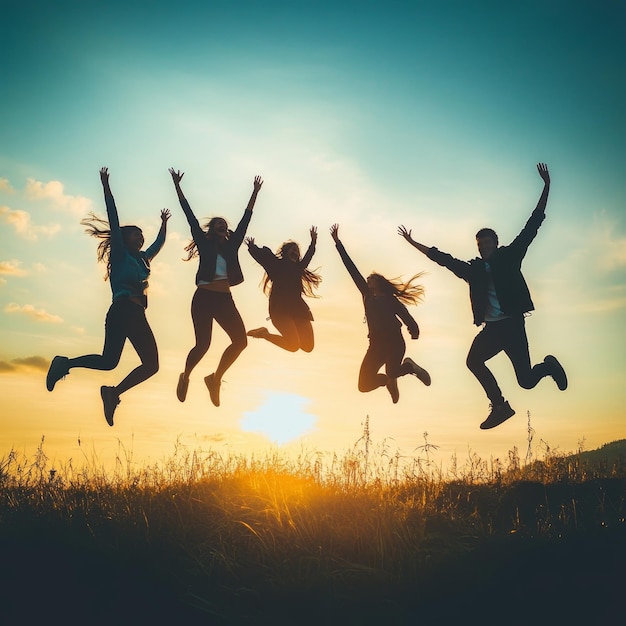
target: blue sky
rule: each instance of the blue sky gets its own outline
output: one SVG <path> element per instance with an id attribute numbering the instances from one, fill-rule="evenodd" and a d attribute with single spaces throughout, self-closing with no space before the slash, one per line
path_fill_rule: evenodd
<path id="1" fill-rule="evenodd" d="M 317 422 L 307 442 L 326 449 L 354 442 L 366 413 L 370 415 L 373 432 L 410 451 L 425 429 L 446 454 L 471 447 L 487 457 L 523 443 L 526 410 L 537 416 L 536 428 L 556 445 L 571 449 L 581 437 L 597 445 L 622 436 L 626 253 L 625 56 L 624 5 L 617 2 L 358 2 L 271 2 L 151 3 L 22 2 L 3 7 L 0 125 L 0 359 L 5 364 L 3 412 L 28 418 L 8 423 L 2 445 L 29 445 L 49 429 L 45 415 L 55 416 L 53 440 L 61 451 L 80 433 L 99 450 L 126 436 L 153 443 L 145 452 L 153 455 L 180 433 L 252 449 L 266 441 L 247 437 L 237 421 L 262 407 L 268 394 L 297 394 Z M 184 188 L 199 218 L 219 214 L 236 223 L 257 173 L 266 179 L 249 233 L 275 250 L 286 238 L 306 242 L 309 225 L 317 224 L 321 238 L 315 260 L 324 277 L 319 300 L 312 301 L 318 343 L 313 355 L 288 355 L 253 341 L 231 374 L 232 399 L 216 416 L 203 405 L 200 370 L 188 404 L 179 406 L 172 391 L 191 339 L 190 306 L 195 268 L 180 261 L 189 234 L 166 170 L 170 165 L 185 171 Z M 473 334 L 465 285 L 425 259 L 396 236 L 396 225 L 407 224 L 418 240 L 468 259 L 476 254 L 473 233 L 485 224 L 496 228 L 504 244 L 519 232 L 542 190 L 534 164 L 547 161 L 553 178 L 547 219 L 523 266 L 538 310 L 528 322 L 533 357 L 555 352 L 567 365 L 573 385 L 561 395 L 544 382 L 532 393 L 518 390 L 504 360 L 493 362 L 517 407 L 519 420 L 488 436 L 476 429 L 487 407 L 481 390 L 463 365 Z M 39 392 L 46 360 L 59 353 L 75 355 L 99 350 L 110 291 L 95 260 L 95 243 L 83 234 L 79 221 L 90 210 L 104 212 L 97 172 L 107 164 L 123 222 L 141 224 L 148 239 L 156 233 L 160 208 L 171 208 L 170 237 L 152 272 L 149 315 L 161 350 L 161 372 L 123 401 L 129 407 L 114 435 L 97 422 L 100 376 L 74 372 L 53 395 Z M 339 221 L 343 241 L 361 270 L 408 276 L 425 269 L 426 300 L 415 312 L 423 337 L 408 347 L 433 374 L 432 389 L 413 389 L 403 380 L 400 405 L 392 408 L 383 393 L 362 395 L 356 391 L 356 373 L 365 348 L 361 304 L 326 234 Z M 241 251 L 246 281 L 234 294 L 247 326 L 257 327 L 267 314 L 267 303 L 258 286 L 259 268 Z M 134 361 L 131 349 L 110 380 L 117 380 Z M 220 349 L 217 338 L 204 367 L 211 372 Z"/>

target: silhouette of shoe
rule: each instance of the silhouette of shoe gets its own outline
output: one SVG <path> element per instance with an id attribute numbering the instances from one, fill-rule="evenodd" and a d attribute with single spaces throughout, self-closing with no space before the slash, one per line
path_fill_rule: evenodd
<path id="1" fill-rule="evenodd" d="M 216 407 L 220 407 L 220 381 L 216 381 L 214 372 L 203 379 L 209 391 L 210 397 L 212 402 Z"/>
<path id="2" fill-rule="evenodd" d="M 511 407 L 506 401 L 501 404 L 495 405 L 491 404 L 491 412 L 485 421 L 479 425 L 481 429 L 490 429 L 499 425 L 514 415 L 515 411 Z"/>
<path id="3" fill-rule="evenodd" d="M 563 368 L 557 359 L 551 355 L 547 355 L 544 359 L 544 363 L 549 366 L 550 375 L 556 383 L 559 390 L 563 391 L 567 389 L 568 383 L 566 374 Z"/>
<path id="4" fill-rule="evenodd" d="M 69 359 L 64 356 L 55 356 L 52 361 L 49 368 L 46 379 L 46 386 L 49 392 L 53 391 L 56 383 L 70 373 L 68 365 Z"/>
<path id="5" fill-rule="evenodd" d="M 259 327 L 261 328 L 253 329 L 247 332 L 247 336 L 253 337 L 256 338 L 266 338 L 269 333 L 268 329 L 265 327 Z"/>
<path id="6" fill-rule="evenodd" d="M 416 376 L 424 385 L 429 386 L 431 385 L 431 378 L 429 373 L 424 369 L 418 365 L 409 356 L 403 360 L 402 365 L 410 365 L 411 369 L 412 369 L 411 374 Z"/>
<path id="7" fill-rule="evenodd" d="M 392 400 L 394 404 L 398 402 L 399 398 L 399 391 L 397 382 L 397 378 L 388 377 L 386 386 L 391 396 Z"/>
<path id="8" fill-rule="evenodd" d="M 176 393 L 177 397 L 180 402 L 184 402 L 186 398 L 189 382 L 189 378 L 186 378 L 184 372 L 179 375 L 178 385 L 177 383 Z"/>
<path id="9" fill-rule="evenodd" d="M 101 386 L 101 397 L 103 402 L 105 418 L 109 426 L 114 426 L 113 416 L 118 404 L 120 403 L 120 399 L 115 387 L 107 386 Z"/>

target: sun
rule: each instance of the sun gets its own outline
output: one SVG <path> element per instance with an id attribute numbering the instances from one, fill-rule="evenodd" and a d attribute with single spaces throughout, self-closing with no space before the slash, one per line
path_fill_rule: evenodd
<path id="1" fill-rule="evenodd" d="M 241 421 L 241 430 L 262 434 L 272 441 L 280 445 L 297 439 L 312 430 L 318 418 L 302 409 L 310 403 L 310 399 L 294 394 L 271 392 L 267 392 L 265 401 L 256 411 L 245 413 Z"/>

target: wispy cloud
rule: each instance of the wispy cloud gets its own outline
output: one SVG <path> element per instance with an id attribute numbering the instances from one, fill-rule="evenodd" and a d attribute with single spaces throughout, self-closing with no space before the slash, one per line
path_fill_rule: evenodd
<path id="1" fill-rule="evenodd" d="M 41 356 L 34 355 L 29 357 L 12 359 L 11 361 L 0 361 L 0 374 L 13 372 L 25 369 L 33 369 L 46 372 L 51 361 Z"/>
<path id="2" fill-rule="evenodd" d="M 62 318 L 56 315 L 49 313 L 43 309 L 38 309 L 29 304 L 21 305 L 11 302 L 4 307 L 4 311 L 11 314 L 20 314 L 31 318 L 39 322 L 52 323 L 59 323 L 63 321 Z"/>
<path id="3" fill-rule="evenodd" d="M 15 190 L 11 185 L 8 179 L 4 178 L 0 178 L 0 192 L 4 192 L 13 193 L 15 192 Z"/>
<path id="4" fill-rule="evenodd" d="M 44 226 L 34 225 L 28 212 L 21 210 L 16 210 L 12 209 L 7 206 L 0 206 L 0 220 L 5 223 L 11 225 L 19 235 L 30 241 L 36 241 L 40 235 L 51 237 L 60 230 L 60 225 L 55 224 Z"/>
<path id="5" fill-rule="evenodd" d="M 20 267 L 21 262 L 17 260 L 10 260 L 8 261 L 0 261 L 0 275 L 17 276 L 25 276 L 28 272 Z"/>
<path id="6" fill-rule="evenodd" d="M 26 183 L 25 194 L 28 199 L 41 200 L 51 200 L 55 206 L 78 216 L 83 215 L 92 209 L 92 203 L 90 199 L 82 196 L 73 196 L 65 193 L 63 183 L 54 180 L 45 183 L 29 178 Z"/>

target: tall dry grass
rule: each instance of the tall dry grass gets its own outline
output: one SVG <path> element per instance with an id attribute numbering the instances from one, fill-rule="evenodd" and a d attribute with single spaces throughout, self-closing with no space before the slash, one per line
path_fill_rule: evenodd
<path id="1" fill-rule="evenodd" d="M 416 457 L 405 458 L 371 441 L 367 418 L 360 439 L 342 456 L 303 452 L 293 460 L 277 452 L 261 457 L 218 454 L 177 444 L 171 457 L 161 463 L 138 467 L 122 447 L 115 470 L 106 473 L 93 458 L 80 467 L 52 464 L 46 455 L 43 441 L 31 458 L 11 452 L 0 460 L 0 522 L 3 552 L 21 560 L 35 538 L 48 551 L 53 544 L 72 562 L 79 560 L 103 591 L 122 572 L 141 581 L 141 596 L 168 603 L 157 612 L 187 610 L 187 619 L 209 620 L 213 623 L 246 623 L 260 614 L 270 615 L 275 623 L 313 623 L 328 613 L 358 617 L 361 623 L 384 619 L 399 624 L 414 612 L 445 611 L 444 583 L 456 593 L 493 581 L 505 555 L 518 559 L 524 550 L 582 536 L 609 536 L 622 542 L 625 532 L 626 464 L 603 465 L 584 462 L 581 454 L 559 455 L 547 448 L 522 462 L 515 448 L 504 462 L 471 454 L 462 465 L 454 458 L 445 475 L 436 461 L 437 446 L 429 442 L 427 433 Z M 78 587 L 88 584 L 66 572 Z"/>

